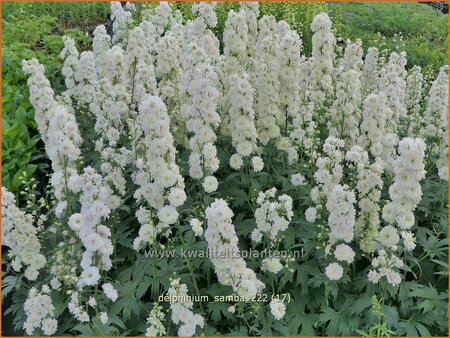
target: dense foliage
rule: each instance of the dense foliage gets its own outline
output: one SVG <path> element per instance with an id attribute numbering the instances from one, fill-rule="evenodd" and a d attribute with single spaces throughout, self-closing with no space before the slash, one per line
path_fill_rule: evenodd
<path id="1" fill-rule="evenodd" d="M 338 43 L 328 14 L 314 12 L 325 5 L 313 7 L 301 25 L 287 5 L 251 3 L 213 5 L 208 3 L 142 6 L 111 4 L 112 38 L 101 24 L 93 33 L 92 48 L 76 48 L 80 42 L 89 43 L 82 35 L 68 36 L 56 44 L 47 60 L 26 49 L 6 52 L 9 70 L 21 75 L 18 79 L 11 77 L 3 84 L 12 97 L 4 103 L 3 142 L 9 150 L 3 159 L 12 168 L 25 168 L 3 182 L 2 209 L 4 321 L 11 320 L 14 334 L 43 335 L 278 335 L 447 335 L 448 262 L 448 67 L 444 64 L 432 77 L 424 75 L 420 66 L 407 67 L 407 53 L 364 47 L 360 39 Z M 50 178 L 32 178 L 39 165 L 44 172 L 48 163 Z M 39 143 L 45 148 L 46 160 L 32 147 Z M 54 20 L 46 17 L 50 40 Z M 26 75 L 28 90 L 19 86 Z M 38 136 L 28 136 L 31 129 L 38 129 Z M 31 33 L 30 46 L 39 43 Z M 41 63 L 53 65 L 50 74 Z"/>

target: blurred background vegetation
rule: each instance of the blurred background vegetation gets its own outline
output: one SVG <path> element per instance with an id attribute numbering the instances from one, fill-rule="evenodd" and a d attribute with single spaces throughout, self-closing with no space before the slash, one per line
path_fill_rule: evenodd
<path id="1" fill-rule="evenodd" d="M 42 143 L 36 129 L 33 109 L 29 103 L 26 79 L 21 69 L 21 60 L 35 57 L 46 67 L 46 74 L 57 94 L 62 88 L 64 82 L 60 73 L 61 65 L 59 54 L 63 46 L 61 35 L 70 35 L 75 39 L 80 50 L 88 49 L 92 41 L 92 32 L 97 25 L 108 21 L 110 3 L 73 3 L 43 2 L 23 3 L 3 2 L 2 7 L 3 31 L 2 46 L 2 184 L 16 194 L 20 191 L 24 174 L 28 177 L 45 175 L 48 170 Z M 322 11 L 331 14 L 334 25 L 335 35 L 343 40 L 361 38 L 365 49 L 371 46 L 389 50 L 405 50 L 408 55 L 408 69 L 417 63 L 428 72 L 435 73 L 441 65 L 447 63 L 448 53 L 448 38 L 447 16 L 428 6 L 417 3 L 283 3 L 270 2 L 260 4 L 261 15 L 272 14 L 279 20 L 284 19 L 302 36 L 304 54 L 311 55 L 311 36 L 310 25 L 314 16 Z M 217 10 L 219 22 L 215 32 L 220 40 L 229 9 L 238 9 L 239 3 L 218 3 Z M 180 10 L 186 20 L 192 18 L 191 3 L 172 3 L 173 7 Z M 136 5 L 153 8 L 156 3 L 147 3 Z"/>
<path id="2" fill-rule="evenodd" d="M 25 76 L 21 69 L 21 60 L 35 57 L 45 66 L 47 75 L 56 93 L 62 91 L 64 82 L 60 71 L 62 63 L 58 56 L 63 46 L 62 35 L 69 35 L 75 39 L 80 50 L 89 49 L 92 41 L 92 32 L 97 25 L 108 21 L 110 3 L 38 3 L 22 3 L 2 2 L 2 11 L 2 184 L 21 199 L 18 193 L 24 188 L 22 181 L 23 176 L 40 178 L 49 172 L 43 144 L 37 131 L 34 119 L 34 111 L 29 101 L 29 95 Z M 285 19 L 302 37 L 304 54 L 311 55 L 311 36 L 310 25 L 314 16 L 321 12 L 328 12 L 332 17 L 336 37 L 351 39 L 361 38 L 365 49 L 370 46 L 391 50 L 405 50 L 408 55 L 408 68 L 418 64 L 428 72 L 435 73 L 448 60 L 448 32 L 447 15 L 422 4 L 412 3 L 271 3 L 260 3 L 261 14 L 273 14 L 278 20 Z M 220 21 L 214 32 L 221 38 L 228 10 L 238 8 L 238 3 L 219 3 L 216 10 Z M 186 20 L 192 18 L 190 3 L 172 3 L 174 7 L 182 12 Z M 4 314 L 3 334 L 11 334 L 12 312 Z M 433 196 L 438 196 L 436 186 L 424 186 L 424 195 L 429 195 L 428 204 Z M 434 266 L 430 264 L 430 270 L 423 274 L 433 276 Z M 14 308 L 5 303 L 5 308 Z M 429 219 L 426 213 L 422 219 Z M 147 3 L 150 8 L 156 5 Z M 435 212 L 447 212 L 443 209 Z M 410 334 L 417 334 L 416 330 Z"/>

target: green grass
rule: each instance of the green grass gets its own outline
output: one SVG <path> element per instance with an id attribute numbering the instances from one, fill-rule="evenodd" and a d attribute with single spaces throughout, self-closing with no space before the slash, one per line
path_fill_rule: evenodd
<path id="1" fill-rule="evenodd" d="M 408 68 L 417 65 L 435 72 L 443 65 L 447 63 L 448 57 L 448 20 L 446 15 L 426 5 L 417 3 L 341 3 L 332 5 L 332 9 L 340 12 L 340 28 L 338 32 L 342 37 L 352 39 L 361 38 L 365 47 L 375 46 L 395 50 L 397 46 L 401 50 L 406 50 L 408 57 Z M 385 37 L 381 39 L 378 33 Z M 399 32 L 402 37 L 399 40 Z"/>
<path id="2" fill-rule="evenodd" d="M 42 142 L 36 128 L 34 117 L 34 110 L 29 101 L 29 92 L 27 86 L 25 74 L 21 71 L 21 63 L 23 59 L 37 58 L 46 68 L 46 74 L 57 93 L 62 90 L 64 81 L 60 72 L 62 63 L 58 55 L 63 47 L 62 35 L 68 35 L 74 38 L 80 50 L 90 48 L 92 38 L 85 34 L 92 31 L 98 23 L 106 21 L 109 10 L 109 3 L 19 3 L 3 2 L 2 15 L 2 162 L 2 184 L 16 194 L 21 190 L 23 171 L 29 177 L 36 175 L 41 176 L 48 172 L 48 165 L 45 159 L 45 153 Z"/>
<path id="3" fill-rule="evenodd" d="M 47 15 L 55 18 L 59 24 L 68 27 L 76 27 L 81 28 L 84 26 L 89 25 L 101 19 L 105 21 L 110 11 L 110 3 L 106 2 L 86 2 L 82 3 L 60 2 L 35 2 L 29 3 L 3 2 L 2 15 L 2 19 L 7 19 L 12 16 L 17 17 L 32 15 L 39 16 Z"/>

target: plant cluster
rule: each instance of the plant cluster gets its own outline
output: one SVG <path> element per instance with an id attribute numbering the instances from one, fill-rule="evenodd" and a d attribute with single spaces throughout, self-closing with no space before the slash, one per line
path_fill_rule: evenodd
<path id="1" fill-rule="evenodd" d="M 385 53 L 374 47 L 364 53 L 361 40 L 349 41 L 339 49 L 328 14 L 317 14 L 311 22 L 312 42 L 310 57 L 302 51 L 302 37 L 285 21 L 260 13 L 258 2 L 245 2 L 227 13 L 221 42 L 214 33 L 218 20 L 214 3 L 194 3 L 190 20 L 163 1 L 156 7 L 137 12 L 134 4 L 111 3 L 112 38 L 101 24 L 95 29 L 92 50 L 79 51 L 73 39 L 65 36 L 61 56 L 65 90 L 56 94 L 41 64 L 34 58 L 23 61 L 36 122 L 52 171 L 48 185 L 40 186 L 23 176 L 25 206 L 18 206 L 13 194 L 2 187 L 2 233 L 4 249 L 3 294 L 12 300 L 4 315 L 13 317 L 15 331 L 35 335 L 74 334 L 93 335 L 300 335 L 404 334 L 413 335 L 448 334 L 442 320 L 447 314 L 447 297 L 448 66 L 442 66 L 437 76 L 428 83 L 418 66 L 408 73 L 406 52 Z"/>

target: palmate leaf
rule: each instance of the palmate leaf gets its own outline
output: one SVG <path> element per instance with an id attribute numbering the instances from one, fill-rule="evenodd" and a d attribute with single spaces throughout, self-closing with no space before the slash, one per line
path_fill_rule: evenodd
<path id="1" fill-rule="evenodd" d="M 383 318 L 389 328 L 396 327 L 397 327 L 399 319 L 398 311 L 395 307 L 384 305 L 382 305 L 381 310 L 383 314 Z"/>
<path id="2" fill-rule="evenodd" d="M 292 335 L 300 335 L 313 336 L 317 334 L 314 329 L 314 325 L 320 315 L 314 314 L 306 314 L 299 310 L 300 311 L 294 311 L 291 315 L 286 317 L 286 321 L 290 331 Z"/>
<path id="3" fill-rule="evenodd" d="M 10 292 L 14 290 L 19 290 L 22 277 L 23 276 L 14 276 L 8 275 L 10 276 L 3 277 L 2 280 L 2 299 L 6 297 Z M 3 276 L 6 273 L 2 272 Z"/>
<path id="4" fill-rule="evenodd" d="M 292 335 L 312 336 L 316 335 L 314 328 L 314 324 L 320 316 L 317 314 L 305 313 L 306 303 L 308 302 L 308 298 L 300 288 L 297 288 L 292 291 L 292 301 L 288 304 L 287 309 L 286 322 Z"/>
<path id="5" fill-rule="evenodd" d="M 132 315 L 139 315 L 141 310 L 139 301 L 137 299 L 136 294 L 136 290 L 138 286 L 137 282 L 128 281 L 121 285 L 115 285 L 116 289 L 118 290 L 119 296 L 115 303 L 111 307 L 111 313 L 117 315 L 122 318 L 126 321 L 131 319 Z"/>
<path id="6" fill-rule="evenodd" d="M 215 323 L 219 323 L 222 319 L 224 317 L 228 319 L 230 319 L 234 318 L 234 315 L 229 312 L 228 309 L 232 304 L 229 304 L 221 301 L 215 302 L 214 303 L 213 298 L 208 304 L 208 311 L 210 315 L 210 317 Z"/>
<path id="7" fill-rule="evenodd" d="M 444 292 L 438 293 L 436 289 L 434 287 L 430 286 L 426 286 L 419 284 L 416 283 L 411 289 L 410 296 L 415 297 L 419 297 L 434 300 L 444 300 L 448 298 L 448 295 Z"/>
<path id="8" fill-rule="evenodd" d="M 402 335 L 413 336 L 430 336 L 430 332 L 429 331 L 425 326 L 418 322 L 413 320 L 409 320 L 407 321 L 401 321 L 398 325 L 398 329 L 397 333 Z"/>

